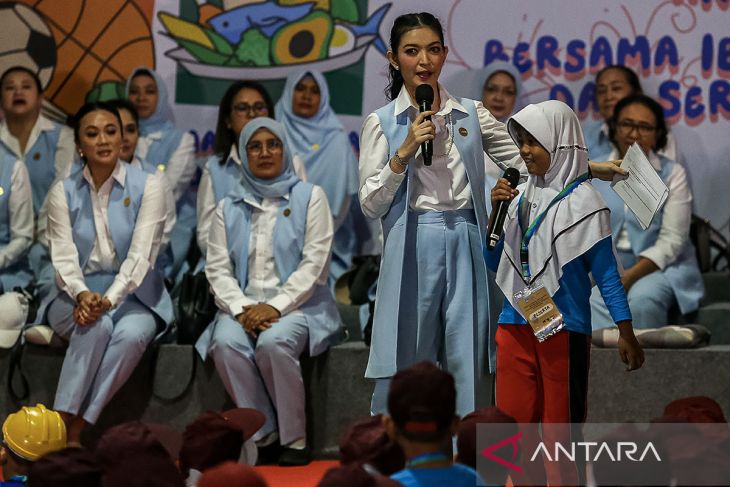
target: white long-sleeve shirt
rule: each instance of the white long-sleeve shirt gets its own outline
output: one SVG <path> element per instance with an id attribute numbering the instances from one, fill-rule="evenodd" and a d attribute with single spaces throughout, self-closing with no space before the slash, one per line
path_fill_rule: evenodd
<path id="1" fill-rule="evenodd" d="M 641 252 L 639 256 L 647 258 L 653 262 L 662 270 L 667 266 L 675 262 L 689 237 L 692 211 L 692 195 L 685 171 L 681 164 L 675 163 L 665 183 L 670 191 L 664 206 L 661 226 L 657 239 L 653 245 Z M 624 227 L 619 233 L 615 245 L 618 250 L 631 250 L 631 243 L 627 232 Z M 652 151 L 647 158 L 656 171 L 661 171 L 661 163 L 657 154 Z M 613 150 L 608 160 L 619 159 L 618 151 Z M 625 206 L 624 211 L 631 211 Z"/>
<path id="2" fill-rule="evenodd" d="M 0 138 L 13 153 L 17 157 L 24 160 L 29 152 L 32 148 L 43 131 L 52 130 L 56 127 L 51 121 L 41 114 L 32 129 L 24 151 L 21 151 L 20 144 L 18 140 L 9 130 L 5 121 L 0 121 Z M 63 179 L 68 176 L 75 157 L 75 143 L 73 137 L 73 131 L 67 127 L 62 127 L 59 137 L 54 159 L 55 171 L 55 180 Z"/>
<path id="3" fill-rule="evenodd" d="M 451 135 L 452 127 L 448 120 L 452 110 L 466 111 L 459 101 L 440 86 L 441 109 L 432 117 L 436 132 L 431 167 L 424 166 L 419 147 L 415 159 L 403 173 L 397 174 L 390 169 L 389 160 L 399 145 L 390 149 L 376 113 L 370 113 L 364 122 L 361 133 L 360 170 L 360 200 L 363 213 L 370 218 L 380 218 L 388 212 L 395 194 L 409 171 L 413 171 L 410 206 L 414 210 L 427 210 L 444 211 L 472 208 L 471 189 L 461 157 L 455 145 L 449 141 L 450 137 L 461 137 L 460 133 Z M 464 100 L 465 103 L 475 103 L 481 131 L 482 146 L 489 157 L 503 170 L 509 167 L 516 167 L 526 174 L 526 170 L 518 151 L 507 131 L 504 124 L 500 122 L 478 101 Z M 395 103 L 393 117 L 407 111 L 411 122 L 418 114 L 418 109 L 411 101 L 406 90 L 402 89 Z"/>
<path id="4" fill-rule="evenodd" d="M 75 300 L 79 293 L 88 290 L 84 278 L 84 274 L 102 271 L 117 272 L 116 278 L 104 294 L 114 306 L 123 301 L 126 296 L 137 289 L 153 266 L 158 252 L 166 218 L 166 206 L 163 185 L 158 178 L 151 175 L 146 178 L 144 192 L 128 253 L 124 261 L 120 263 L 112 240 L 108 215 L 108 203 L 114 180 L 124 186 L 126 177 L 126 164 L 118 161 L 113 173 L 96 192 L 88 165 L 83 170 L 83 176 L 89 183 L 92 189 L 90 193 L 96 233 L 96 241 L 84 269 L 80 268 L 78 252 L 73 240 L 69 211 L 62 181 L 55 183 L 48 196 L 48 242 L 51 259 L 55 269 L 59 288 Z"/>
<path id="5" fill-rule="evenodd" d="M 205 164 L 198 187 L 198 192 L 196 205 L 197 209 L 197 240 L 198 246 L 204 256 L 207 254 L 207 242 L 209 231 L 217 205 L 215 198 L 215 194 L 207 163 Z M 307 181 L 306 176 L 306 170 L 303 162 L 299 156 L 295 154 L 292 159 L 293 168 L 296 175 L 303 181 Z M 228 160 L 232 160 L 240 168 L 242 164 L 235 145 L 231 149 L 228 156 Z"/>
<path id="6" fill-rule="evenodd" d="M 252 207 L 248 260 L 248 283 L 245 290 L 241 288 L 234 271 L 228 247 L 223 210 L 224 200 L 219 203 L 214 213 L 210 228 L 205 272 L 219 308 L 235 317 L 243 312 L 245 306 L 261 303 L 269 304 L 285 315 L 294 312 L 312 295 L 315 286 L 326 283 L 329 271 L 329 263 L 333 237 L 333 223 L 326 195 L 320 187 L 314 185 L 307 212 L 307 220 L 302 258 L 297 268 L 284 283 L 280 285 L 280 278 L 276 269 L 273 252 L 273 242 L 274 228 L 280 207 L 286 203 L 281 199 L 264 198 L 260 203 L 246 200 Z"/>
<path id="7" fill-rule="evenodd" d="M 10 241 L 4 248 L 0 248 L 0 271 L 15 263 L 32 244 L 34 233 L 34 215 L 31 184 L 27 170 L 23 162 L 19 160 L 15 165 L 11 174 L 10 197 L 8 202 L 9 218 Z M 0 197 L 8 190 L 0 187 Z"/>
<path id="8" fill-rule="evenodd" d="M 166 219 L 162 236 L 161 243 L 162 247 L 169 242 L 171 233 L 177 219 L 176 203 L 171 189 L 167 186 L 167 182 L 164 176 L 164 173 L 158 172 L 155 175 L 163 185 L 166 207 Z M 129 164 L 141 170 L 144 170 L 141 161 L 135 156 Z"/>
<path id="9" fill-rule="evenodd" d="M 195 157 L 195 144 L 194 139 L 191 134 L 185 133 L 182 137 L 179 145 L 167 162 L 166 168 L 162 168 L 169 188 L 172 190 L 175 201 L 178 201 L 187 190 L 190 183 L 195 175 L 197 168 Z M 136 153 L 140 160 L 146 160 L 147 153 L 151 144 L 156 140 L 163 138 L 163 131 L 151 133 L 145 136 L 139 136 Z"/>

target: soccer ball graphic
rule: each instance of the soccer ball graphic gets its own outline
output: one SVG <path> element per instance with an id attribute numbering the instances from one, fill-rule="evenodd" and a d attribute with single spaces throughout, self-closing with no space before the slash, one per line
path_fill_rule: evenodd
<path id="1" fill-rule="evenodd" d="M 36 73 L 40 79 L 43 90 L 47 87 L 52 77 L 56 62 L 56 45 L 50 29 L 41 16 L 31 8 L 23 4 L 12 2 L 1 2 L 0 7 L 0 74 L 12 66 L 22 66 Z"/>

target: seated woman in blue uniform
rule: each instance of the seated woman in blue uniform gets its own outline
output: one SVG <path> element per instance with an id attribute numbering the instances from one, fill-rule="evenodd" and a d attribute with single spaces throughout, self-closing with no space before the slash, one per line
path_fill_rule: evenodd
<path id="1" fill-rule="evenodd" d="M 221 199 L 227 195 L 231 188 L 238 185 L 242 174 L 241 163 L 238 154 L 238 139 L 245 125 L 256 117 L 273 117 L 274 109 L 272 100 L 263 86 L 253 81 L 242 80 L 232 84 L 225 93 L 220 102 L 215 137 L 215 153 L 205 164 L 199 185 L 197 199 L 197 243 L 203 257 L 201 264 L 204 265 L 204 258 L 206 254 L 208 233 L 215 210 Z"/>
<path id="2" fill-rule="evenodd" d="M 689 231 L 692 209 L 692 195 L 684 167 L 659 153 L 667 144 L 667 128 L 661 105 L 646 95 L 637 94 L 624 98 L 616 104 L 613 117 L 609 124 L 610 139 L 616 148 L 608 157 L 623 158 L 627 150 L 634 142 L 638 143 L 669 190 L 667 201 L 644 231 L 635 216 L 606 182 L 594 180 L 593 184 L 599 190 L 611 211 L 611 224 L 614 242 L 625 271 L 621 278 L 627 295 L 635 328 L 654 328 L 669 324 L 668 310 L 676 306 L 682 314 L 689 314 L 697 310 L 705 290 L 697 262 L 694 248 L 689 238 Z M 594 291 L 591 301 L 594 329 L 609 327 L 613 324 L 601 299 Z"/>
<path id="3" fill-rule="evenodd" d="M 312 357 L 324 352 L 340 330 L 341 324 L 335 302 L 327 283 L 333 235 L 333 224 L 326 195 L 321 188 L 301 181 L 294 173 L 283 127 L 272 119 L 261 117 L 250 121 L 242 131 L 238 146 L 243 173 L 241 183 L 217 206 L 210 228 L 205 272 L 219 308 L 215 321 L 202 334 L 195 347 L 204 359 L 209 352 L 228 392 L 238 407 L 254 408 L 266 414 L 266 422 L 253 438 L 260 447 L 271 446 L 260 457 L 272 455 L 278 441 L 283 448 L 276 453 L 279 465 L 301 465 L 309 462 L 309 451 L 306 438 L 305 393 L 299 358 L 305 351 Z"/>
<path id="4" fill-rule="evenodd" d="M 302 160 L 307 181 L 322 187 L 326 194 L 334 222 L 335 235 L 330 272 L 330 284 L 334 285 L 335 280 L 351 266 L 353 256 L 359 252 L 357 233 L 361 231 L 368 232 L 364 225 L 356 225 L 364 219 L 358 204 L 354 198 L 358 190 L 358 162 L 344 127 L 330 105 L 330 95 L 326 80 L 322 74 L 316 71 L 310 70 L 294 73 L 288 77 L 281 97 L 276 106 L 276 119 L 284 125 L 294 158 Z"/>
<path id="5" fill-rule="evenodd" d="M 182 132 L 173 123 L 166 86 L 161 77 L 151 69 L 141 67 L 134 70 L 127 81 L 127 96 L 138 112 L 140 133 L 136 151 L 144 170 L 151 173 L 159 172 L 164 174 L 167 190 L 172 192 L 176 204 L 177 220 L 170 239 L 170 245 L 161 252 L 157 266 L 169 281 L 174 281 L 185 269 L 184 264 L 193 236 L 196 223 L 195 206 L 196 192 L 188 190 L 198 170 L 195 159 L 195 143 L 191 134 Z"/>
<path id="6" fill-rule="evenodd" d="M 102 103 L 84 105 L 75 116 L 75 139 L 85 167 L 53 185 L 48 197 L 48 245 L 58 285 L 41 307 L 40 314 L 57 333 L 69 342 L 56 393 L 54 409 L 60 412 L 67 424 L 69 442 L 78 443 L 85 424 L 96 422 L 106 404 L 129 377 L 148 345 L 172 320 L 172 306 L 161 275 L 153 269 L 165 221 L 164 187 L 158 178 L 119 160 L 122 136 L 122 124 L 115 108 Z"/>

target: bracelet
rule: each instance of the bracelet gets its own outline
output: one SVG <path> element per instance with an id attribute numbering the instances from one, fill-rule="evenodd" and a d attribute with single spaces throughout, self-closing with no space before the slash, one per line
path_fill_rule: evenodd
<path id="1" fill-rule="evenodd" d="M 408 164 L 407 162 L 404 162 L 402 158 L 398 155 L 397 150 L 396 150 L 393 157 L 394 158 L 396 163 L 402 167 L 403 169 L 407 168 Z"/>

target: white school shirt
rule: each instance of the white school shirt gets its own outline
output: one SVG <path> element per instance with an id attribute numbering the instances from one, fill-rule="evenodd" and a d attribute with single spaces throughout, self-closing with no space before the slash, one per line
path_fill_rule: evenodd
<path id="1" fill-rule="evenodd" d="M 234 317 L 242 313 L 245 306 L 266 303 L 279 310 L 282 316 L 294 312 L 312 295 L 315 286 L 325 284 L 329 273 L 329 263 L 333 238 L 333 223 L 326 195 L 320 187 L 314 185 L 309 203 L 301 263 L 282 285 L 276 269 L 273 252 L 273 240 L 274 228 L 282 200 L 273 198 L 264 198 L 260 204 L 255 201 L 246 200 L 252 207 L 248 262 L 248 282 L 246 289 L 242 290 L 235 274 L 229 252 L 223 210 L 224 200 L 217 205 L 210 228 L 205 272 L 219 308 Z"/>
<path id="2" fill-rule="evenodd" d="M 376 112 L 370 113 L 363 123 L 361 134 L 361 148 L 359 161 L 360 173 L 360 200 L 363 213 L 370 218 L 380 218 L 388 212 L 395 194 L 409 171 L 413 171 L 411 193 L 410 208 L 417 210 L 447 211 L 472 208 L 471 191 L 465 168 L 455 144 L 450 144 L 449 140 L 452 129 L 447 117 L 454 108 L 466 112 L 463 106 L 440 85 L 439 90 L 442 107 L 432 118 L 436 132 L 431 167 L 424 166 L 419 147 L 415 159 L 403 173 L 399 174 L 392 171 L 389 164 L 390 157 L 400 145 L 390 149 Z M 526 176 L 526 169 L 517 148 L 508 133 L 504 124 L 500 122 L 478 101 L 464 99 L 464 103 L 475 103 L 481 131 L 483 145 L 487 147 L 487 155 L 503 170 L 509 167 L 516 167 Z M 411 101 L 404 87 L 396 99 L 393 116 L 397 116 L 407 110 L 411 122 L 418 114 L 418 109 Z"/>
<path id="3" fill-rule="evenodd" d="M 56 272 L 58 286 L 75 301 L 79 293 L 88 290 L 84 278 L 84 274 L 102 271 L 118 272 L 105 294 L 114 307 L 123 301 L 126 296 L 137 289 L 153 266 L 158 252 L 166 218 L 164 187 L 159 178 L 149 175 L 146 179 L 144 191 L 129 250 L 125 260 L 120 263 L 110 234 L 108 215 L 108 203 L 114 179 L 121 185 L 125 184 L 126 164 L 119 160 L 112 174 L 97 191 L 93 191 L 94 185 L 88 166 L 83 168 L 83 176 L 92 187 L 90 192 L 97 238 L 84 269 L 80 268 L 78 252 L 73 241 L 68 205 L 62 181 L 55 183 L 48 196 L 48 242 L 51 259 Z"/>
<path id="4" fill-rule="evenodd" d="M 18 159 L 11 174 L 10 197 L 8 204 L 9 214 L 9 220 L 10 240 L 6 246 L 0 250 L 0 272 L 4 269 L 17 261 L 32 244 L 34 235 L 34 215 L 32 193 L 29 176 L 26 168 L 22 161 Z M 0 187 L 1 191 L 6 193 L 8 189 Z"/>
<path id="5" fill-rule="evenodd" d="M 689 233 L 692 211 L 692 196 L 685 169 L 680 164 L 675 163 L 671 172 L 665 182 L 669 190 L 668 197 L 662 210 L 663 214 L 662 222 L 656 242 L 650 247 L 641 252 L 638 256 L 647 258 L 653 262 L 662 270 L 667 266 L 675 262 L 689 237 Z M 617 237 L 615 245 L 617 249 L 631 251 L 631 243 L 626 229 L 622 228 Z M 656 171 L 661 171 L 661 163 L 657 154 L 652 151 L 647 158 Z M 610 155 L 609 160 L 618 159 L 618 152 L 615 148 Z M 631 212 L 625 205 L 624 212 Z"/>
<path id="6" fill-rule="evenodd" d="M 195 157 L 195 144 L 193 136 L 189 133 L 184 133 L 178 146 L 170 157 L 166 167 L 163 171 L 157 172 L 163 172 L 169 188 L 172 190 L 175 201 L 179 201 L 182 196 L 188 189 L 190 183 L 194 177 L 197 169 Z M 164 131 L 157 131 L 144 136 L 140 135 L 135 153 L 140 160 L 146 160 L 147 152 L 154 141 L 163 138 Z"/>
<path id="7" fill-rule="evenodd" d="M 197 242 L 203 256 L 207 254 L 207 242 L 210 226 L 216 210 L 217 204 L 208 166 L 209 165 L 205 163 L 198 187 L 198 193 L 196 205 L 197 209 Z M 296 153 L 292 159 L 292 163 L 295 174 L 303 181 L 307 182 L 306 175 L 306 171 L 302 160 Z M 228 159 L 232 159 L 240 171 L 241 161 L 236 147 L 234 144 L 229 151 Z"/>

